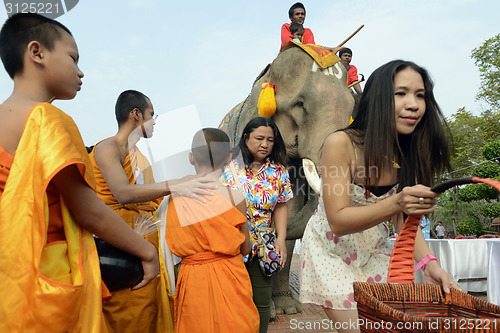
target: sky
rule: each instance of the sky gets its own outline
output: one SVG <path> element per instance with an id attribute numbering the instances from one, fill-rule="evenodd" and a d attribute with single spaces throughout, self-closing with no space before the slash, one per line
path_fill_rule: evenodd
<path id="1" fill-rule="evenodd" d="M 117 127 L 114 112 L 114 105 L 119 94 L 126 89 L 136 89 L 149 96 L 159 117 L 150 145 L 160 159 L 188 148 L 193 132 L 202 127 L 217 127 L 224 116 L 229 110 L 247 97 L 254 80 L 264 67 L 276 57 L 279 51 L 281 24 L 289 22 L 288 9 L 295 1 L 270 0 L 235 1 L 95 0 L 80 0 L 77 6 L 57 19 L 71 30 L 79 47 L 81 68 L 85 75 L 82 90 L 74 100 L 53 102 L 75 119 L 87 147 L 116 133 Z M 312 29 L 317 45 L 336 46 L 364 23 L 364 28 L 345 45 L 353 50 L 352 62 L 366 78 L 379 66 L 393 59 L 411 60 L 428 69 L 435 83 L 435 96 L 447 118 L 462 107 L 478 114 L 485 106 L 475 100 L 480 84 L 479 72 L 470 56 L 472 50 L 500 32 L 500 0 L 426 0 L 418 1 L 396 0 L 367 0 L 351 1 L 315 0 L 302 1 L 306 8 L 305 27 Z M 2 67 L 0 71 L 0 101 L 6 99 L 12 91 L 12 82 Z M 6 11 L 0 9 L 0 22 L 7 18 Z"/>

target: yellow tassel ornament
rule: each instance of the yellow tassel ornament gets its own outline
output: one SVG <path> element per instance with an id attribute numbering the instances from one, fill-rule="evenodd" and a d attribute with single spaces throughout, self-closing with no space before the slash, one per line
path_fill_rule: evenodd
<path id="1" fill-rule="evenodd" d="M 272 117 L 276 110 L 275 89 L 275 85 L 269 82 L 264 82 L 266 83 L 262 83 L 262 90 L 259 96 L 258 105 L 258 112 L 259 116 L 264 117 Z"/>

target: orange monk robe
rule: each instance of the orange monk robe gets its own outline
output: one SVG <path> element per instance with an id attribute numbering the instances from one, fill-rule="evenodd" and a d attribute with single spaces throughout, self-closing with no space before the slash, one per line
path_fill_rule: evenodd
<path id="1" fill-rule="evenodd" d="M 170 200 L 167 215 L 166 240 L 173 253 L 182 258 L 175 294 L 175 332 L 197 333 L 206 332 L 215 333 L 224 332 L 253 333 L 259 331 L 259 315 L 253 302 L 251 283 L 240 252 L 240 247 L 245 237 L 237 227 L 246 222 L 246 217 L 218 193 L 213 196 L 206 196 L 206 204 L 194 199 L 177 196 Z"/>
<path id="2" fill-rule="evenodd" d="M 169 282 L 163 260 L 160 260 L 161 267 L 159 276 L 154 279 L 145 287 L 135 291 L 127 289 L 112 292 L 111 300 L 103 305 L 104 316 L 109 330 L 113 332 L 122 333 L 173 332 L 173 296 L 169 290 Z M 96 181 L 96 191 L 101 200 L 119 215 L 133 228 L 134 218 L 140 214 L 151 216 L 155 213 L 162 199 L 147 202 L 122 205 L 113 195 L 99 169 L 95 160 L 95 147 L 90 156 Z M 152 169 L 147 159 L 136 147 L 126 157 L 122 166 L 131 184 L 140 183 L 149 184 L 154 183 Z M 146 238 L 158 248 L 158 231 Z"/>
<path id="3" fill-rule="evenodd" d="M 52 225 L 53 212 L 48 209 L 47 190 L 53 177 L 64 168 L 70 165 L 76 165 L 82 176 L 91 187 L 95 184 L 89 159 L 78 129 L 71 118 L 49 103 L 40 103 L 32 109 L 26 121 L 24 130 L 14 157 L 9 167 L 9 157 L 2 153 L 3 194 L 0 199 L 0 242 L 2 249 L 0 260 L 0 294 L 2 298 L 0 305 L 0 332 L 107 332 L 102 316 L 101 281 L 98 256 L 92 234 L 81 228 L 75 221 L 61 197 L 57 219 L 62 222 L 64 239 L 47 244 L 48 226 Z"/>

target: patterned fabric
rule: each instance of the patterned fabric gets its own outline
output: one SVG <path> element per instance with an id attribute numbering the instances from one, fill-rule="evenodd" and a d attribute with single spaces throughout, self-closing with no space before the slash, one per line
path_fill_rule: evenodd
<path id="1" fill-rule="evenodd" d="M 281 48 L 280 52 L 281 52 L 290 47 L 297 46 L 299 47 L 314 59 L 318 65 L 324 69 L 334 65 L 340 61 L 340 59 L 337 55 L 330 51 L 322 48 L 321 46 L 313 44 L 299 44 L 293 41 L 289 41 Z"/>
<path id="2" fill-rule="evenodd" d="M 329 226 L 322 197 L 320 197 L 317 210 L 307 224 L 302 241 L 300 254 L 302 265 L 302 269 L 300 273 L 300 302 L 305 303 L 311 303 L 333 309 L 348 310 L 356 308 L 352 286 L 353 282 L 386 282 L 389 262 L 393 246 L 388 242 L 389 230 L 385 222 L 364 231 L 339 237 L 332 232 Z M 357 184 L 350 184 L 351 206 L 367 206 L 380 201 L 396 193 L 397 184 L 385 194 L 379 197 Z"/>
<path id="3" fill-rule="evenodd" d="M 255 227 L 269 227 L 271 223 L 271 215 L 278 203 L 284 203 L 291 199 L 293 196 L 288 172 L 284 166 L 278 163 L 273 163 L 268 158 L 256 174 L 247 166 L 242 169 L 236 160 L 236 169 L 245 193 L 244 194 L 252 216 L 247 212 L 247 219 L 250 232 L 250 239 L 252 243 L 252 256 L 257 255 L 257 237 L 255 231 Z M 233 189 L 238 190 L 229 167 L 226 167 L 220 179 L 221 183 Z M 249 258 L 245 257 L 245 263 Z"/>

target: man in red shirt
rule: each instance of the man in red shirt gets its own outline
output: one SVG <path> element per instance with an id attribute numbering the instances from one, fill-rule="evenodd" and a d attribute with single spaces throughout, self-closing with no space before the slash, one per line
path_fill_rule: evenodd
<path id="1" fill-rule="evenodd" d="M 306 13 L 305 8 L 303 4 L 298 2 L 290 7 L 289 12 L 289 17 L 292 23 L 286 23 L 282 25 L 281 32 L 281 48 L 289 41 L 293 40 L 293 37 L 290 31 L 290 25 L 293 23 L 304 24 Z M 311 30 L 305 27 L 302 39 L 302 44 L 316 44 L 314 40 L 314 36 Z M 323 46 L 321 47 L 337 54 L 338 51 L 343 49 L 343 47 L 336 47 L 332 48 Z"/>
<path id="2" fill-rule="evenodd" d="M 352 57 L 352 50 L 348 48 L 345 48 L 339 52 L 339 56 L 342 62 L 348 71 L 348 78 L 347 85 L 350 85 L 351 83 L 359 80 L 357 72 L 357 68 L 353 65 L 350 65 L 350 64 Z M 362 90 L 359 84 L 357 84 L 353 86 L 353 87 L 357 94 L 362 94 Z"/>

